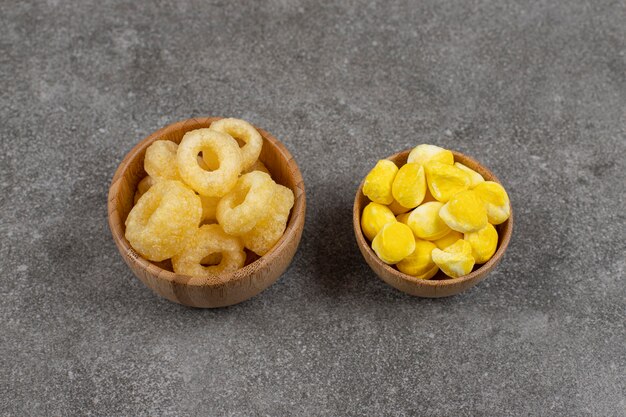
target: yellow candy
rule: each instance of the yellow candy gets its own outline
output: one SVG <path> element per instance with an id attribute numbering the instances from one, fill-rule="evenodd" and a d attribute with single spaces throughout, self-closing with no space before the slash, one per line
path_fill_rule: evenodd
<path id="1" fill-rule="evenodd" d="M 242 166 L 242 171 L 251 167 L 257 160 L 261 151 L 263 143 L 262 135 L 249 123 L 241 119 L 229 118 L 225 118 L 214 122 L 210 126 L 211 130 L 222 132 L 231 136 L 240 144 L 244 143 L 241 148 Z M 206 155 L 202 154 L 208 166 L 215 164 L 214 155 L 209 152 Z"/>
<path id="2" fill-rule="evenodd" d="M 465 172 L 457 167 L 443 163 L 434 161 L 426 164 L 425 169 L 427 184 L 432 196 L 439 201 L 444 203 L 450 200 L 456 194 L 469 188 L 470 184 L 470 176 Z"/>
<path id="3" fill-rule="evenodd" d="M 156 261 L 161 261 L 171 257 L 180 251 L 198 227 L 202 213 L 200 198 L 189 188 L 181 182 L 170 180 L 162 180 L 153 185 L 139 200 L 131 210 L 125 222 L 126 227 L 125 236 L 131 245 L 140 255 L 149 260 Z"/>
<path id="4" fill-rule="evenodd" d="M 274 195 L 266 216 L 256 224 L 254 228 L 241 236 L 245 246 L 257 254 L 263 256 L 273 248 L 283 235 L 286 228 L 289 217 L 290 211 L 294 204 L 294 195 L 291 189 L 278 184 L 274 184 Z"/>
<path id="5" fill-rule="evenodd" d="M 150 187 L 156 183 L 156 180 L 148 175 L 148 176 L 144 177 L 138 184 L 137 189 L 134 196 L 134 204 L 137 204 L 137 202 L 142 195 L 145 194 Z"/>
<path id="6" fill-rule="evenodd" d="M 385 206 L 371 201 L 363 210 L 361 217 L 361 226 L 364 234 L 371 242 L 385 224 L 396 221 L 396 220 L 391 210 Z"/>
<path id="7" fill-rule="evenodd" d="M 421 165 L 413 163 L 407 163 L 399 169 L 393 182 L 392 189 L 392 194 L 396 203 L 403 207 L 410 209 L 418 206 L 422 201 L 425 195 L 426 185 L 424 169 Z"/>
<path id="8" fill-rule="evenodd" d="M 466 190 L 457 194 L 440 209 L 439 215 L 444 222 L 452 229 L 462 233 L 467 233 L 479 231 L 486 226 L 488 221 L 484 203 L 473 190 Z"/>
<path id="9" fill-rule="evenodd" d="M 399 215 L 396 216 L 396 220 L 401 223 L 406 224 L 408 224 L 408 219 L 410 215 L 410 212 L 406 213 L 403 213 Z"/>
<path id="10" fill-rule="evenodd" d="M 492 257 L 496 250 L 498 241 L 498 234 L 494 226 L 488 223 L 487 226 L 477 232 L 469 233 L 465 234 L 464 239 L 469 242 L 472 248 L 472 254 L 477 264 L 482 264 L 488 261 Z"/>
<path id="11" fill-rule="evenodd" d="M 405 213 L 411 210 L 410 208 L 407 208 L 398 203 L 395 199 L 394 201 L 387 206 L 391 211 L 392 211 L 394 215 L 397 215 Z"/>
<path id="12" fill-rule="evenodd" d="M 250 231 L 267 213 L 267 208 L 272 201 L 275 183 L 268 174 L 258 171 L 253 171 L 240 177 L 231 191 L 221 198 L 217 206 L 216 216 L 219 223 L 226 233 L 237 236 Z"/>
<path id="13" fill-rule="evenodd" d="M 427 185 L 426 189 L 425 194 L 424 200 L 423 198 L 422 204 L 427 202 L 436 201 L 437 201 L 432 195 Z"/>
<path id="14" fill-rule="evenodd" d="M 398 167 L 391 160 L 379 160 L 373 169 L 368 174 L 365 178 L 363 189 L 363 193 L 372 201 L 381 204 L 387 205 L 393 203 L 392 185 L 397 172 L 398 172 Z"/>
<path id="15" fill-rule="evenodd" d="M 487 181 L 476 186 L 473 190 L 477 195 L 485 204 L 486 209 L 489 222 L 495 225 L 500 224 L 507 220 L 510 215 L 510 204 L 508 195 L 502 186 L 495 182 Z"/>
<path id="16" fill-rule="evenodd" d="M 149 176 L 150 176 L 156 180 L 166 179 L 173 180 L 181 180 L 177 166 L 176 159 L 178 145 L 172 141 L 166 140 L 158 140 L 154 142 L 147 148 L 144 159 L 144 167 Z"/>
<path id="17" fill-rule="evenodd" d="M 372 248 L 379 258 L 384 262 L 388 264 L 396 264 L 415 251 L 415 239 L 411 230 L 407 225 L 397 222 L 391 222 L 383 226 L 372 242 Z"/>
<path id="18" fill-rule="evenodd" d="M 232 272 L 244 266 L 246 257 L 243 245 L 240 239 L 229 235 L 224 232 L 218 224 L 204 225 L 196 229 L 194 236 L 187 243 L 181 252 L 172 257 L 172 264 L 174 271 L 178 274 L 201 277 L 213 276 L 217 274 L 228 272 Z M 217 264 L 207 266 L 203 265 L 204 262 L 212 264 Z M 215 256 L 218 254 L 222 256 Z"/>
<path id="19" fill-rule="evenodd" d="M 415 243 L 415 249 L 412 253 L 397 264 L 396 267 L 402 272 L 420 279 L 430 279 L 436 274 L 439 268 L 432 260 L 431 255 L 432 250 L 436 248 L 434 243 L 428 241 L 417 239 Z"/>
<path id="20" fill-rule="evenodd" d="M 452 229 L 450 232 L 443 237 L 434 241 L 434 243 L 439 249 L 443 250 L 449 246 L 453 244 L 458 240 L 464 238 L 463 234 Z"/>
<path id="21" fill-rule="evenodd" d="M 455 162 L 454 166 L 460 169 L 468 174 L 470 178 L 470 188 L 473 188 L 479 184 L 485 181 L 482 175 L 468 167 L 458 162 Z"/>
<path id="22" fill-rule="evenodd" d="M 443 250 L 437 248 L 432 251 L 431 255 L 434 262 L 445 274 L 453 278 L 457 278 L 470 273 L 475 263 L 475 261 L 472 255 L 472 247 L 466 240 L 458 240 L 457 242 Z"/>
<path id="23" fill-rule="evenodd" d="M 452 165 L 454 162 L 454 157 L 451 151 L 445 149 L 437 146 L 426 144 L 422 144 L 415 147 L 409 154 L 407 162 L 410 163 L 416 163 L 422 165 L 432 161 L 437 161 L 445 164 Z"/>
<path id="24" fill-rule="evenodd" d="M 437 202 L 429 202 L 421 205 L 414 209 L 409 215 L 406 221 L 416 237 L 427 240 L 436 240 L 441 238 L 450 232 L 450 228 L 446 224 L 439 216 L 439 210 L 443 207 L 443 203 Z"/>

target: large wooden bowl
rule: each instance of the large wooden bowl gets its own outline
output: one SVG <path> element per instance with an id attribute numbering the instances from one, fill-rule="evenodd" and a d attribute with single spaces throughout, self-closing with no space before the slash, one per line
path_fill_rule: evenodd
<path id="1" fill-rule="evenodd" d="M 133 205 L 133 197 L 139 181 L 146 175 L 143 164 L 146 149 L 156 140 L 171 140 L 179 144 L 185 132 L 196 129 L 209 127 L 212 122 L 221 119 L 218 117 L 211 118 L 196 118 L 178 122 L 165 127 L 145 138 L 129 152 L 119 166 L 113 178 L 108 197 L 108 221 L 114 240 L 124 260 L 139 279 L 156 293 L 172 301 L 188 306 L 208 308 L 221 307 L 239 303 L 258 294 L 276 281 L 288 267 L 298 247 L 304 226 L 306 205 L 303 179 L 295 160 L 283 144 L 266 131 L 259 129 L 264 141 L 260 159 L 269 169 L 275 181 L 291 189 L 294 193 L 295 201 L 285 233 L 272 250 L 260 258 L 250 253 L 246 266 L 232 273 L 220 275 L 219 279 L 211 280 L 200 280 L 173 272 L 169 261 L 155 263 L 144 259 L 132 249 L 125 237 L 125 220 Z"/>
<path id="2" fill-rule="evenodd" d="M 513 212 L 511 208 L 511 217 L 502 224 L 495 226 L 499 236 L 498 246 L 494 255 L 489 261 L 481 265 L 476 265 L 470 274 L 457 278 L 450 278 L 440 271 L 430 280 L 419 279 L 403 273 L 391 266 L 384 263 L 377 257 L 363 233 L 360 225 L 363 208 L 369 203 L 369 199 L 362 193 L 363 181 L 359 187 L 355 199 L 353 209 L 353 226 L 358 246 L 363 256 L 370 267 L 383 281 L 399 290 L 414 296 L 432 298 L 451 296 L 466 290 L 486 278 L 489 273 L 494 269 L 501 259 L 508 246 L 511 237 L 513 226 Z M 455 161 L 459 162 L 480 173 L 487 180 L 500 183 L 493 173 L 473 159 L 463 154 L 453 151 Z M 400 167 L 406 163 L 410 149 L 391 156 L 387 158 Z"/>

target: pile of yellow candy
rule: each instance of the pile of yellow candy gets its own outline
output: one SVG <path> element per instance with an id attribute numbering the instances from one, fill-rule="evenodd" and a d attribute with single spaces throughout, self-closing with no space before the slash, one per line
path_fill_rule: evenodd
<path id="1" fill-rule="evenodd" d="M 414 148 L 410 153 L 406 164 L 399 168 L 391 160 L 380 160 L 364 179 L 363 192 L 371 201 L 364 209 L 361 216 L 361 226 L 364 234 L 371 242 L 373 251 L 385 263 L 395 265 L 402 272 L 421 279 L 431 279 L 440 269 L 447 275 L 454 278 L 469 274 L 475 265 L 487 262 L 495 253 L 498 242 L 498 234 L 494 226 L 505 222 L 510 216 L 509 196 L 500 184 L 485 180 L 480 174 L 455 160 L 451 151 L 432 145 L 422 144 Z"/>
<path id="2" fill-rule="evenodd" d="M 179 144 L 166 140 L 157 140 L 147 148 L 144 160 L 144 167 L 147 175 L 138 185 L 135 195 L 135 204 L 127 217 L 125 237 L 133 248 L 143 257 L 152 261 L 161 261 L 171 258 L 174 272 L 194 276 L 207 276 L 237 270 L 245 265 L 247 249 L 261 256 L 267 253 L 283 235 L 294 200 L 293 191 L 273 181 L 268 170 L 258 158 L 264 141 L 258 131 L 248 122 L 231 118 L 216 121 L 208 128 L 197 129 L 186 133 Z"/>

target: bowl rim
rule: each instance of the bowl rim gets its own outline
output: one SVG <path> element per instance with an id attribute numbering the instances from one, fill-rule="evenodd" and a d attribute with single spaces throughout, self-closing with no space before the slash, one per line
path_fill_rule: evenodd
<path id="1" fill-rule="evenodd" d="M 461 277 L 434 280 L 432 279 L 425 280 L 403 273 L 379 259 L 363 234 L 360 223 L 361 215 L 358 205 L 362 194 L 362 190 L 365 178 L 362 179 L 357 190 L 353 205 L 353 228 L 358 245 L 372 255 L 371 259 L 379 265 L 387 272 L 400 280 L 407 282 L 416 286 L 431 287 L 443 287 L 457 285 L 464 282 L 477 280 L 483 274 L 488 272 L 497 265 L 504 254 L 509 244 L 511 238 L 513 225 L 513 209 L 509 200 L 510 210 L 510 216 L 503 224 L 508 223 L 504 230 L 504 234 L 500 237 L 500 243 L 494 255 L 485 263 L 468 274 Z M 491 177 L 490 181 L 496 182 L 502 185 L 493 172 L 470 156 L 457 151 L 451 150 L 455 158 L 455 163 L 457 157 L 461 157 L 475 166 L 477 166 Z M 391 160 L 398 157 L 402 157 L 410 152 L 412 147 L 383 158 Z"/>
<path id="2" fill-rule="evenodd" d="M 161 279 L 177 284 L 201 287 L 220 287 L 233 284 L 247 277 L 269 265 L 287 246 L 289 242 L 297 238 L 299 230 L 303 228 L 306 211 L 306 198 L 303 178 L 295 159 L 282 142 L 265 130 L 253 125 L 265 140 L 269 141 L 277 150 L 286 163 L 293 178 L 294 205 L 291 210 L 288 224 L 282 236 L 269 252 L 250 263 L 235 271 L 224 274 L 216 274 L 217 279 L 210 279 L 180 274 L 164 269 L 145 259 L 135 251 L 125 237 L 123 228 L 124 223 L 116 207 L 119 191 L 124 174 L 133 161 L 152 143 L 176 131 L 182 130 L 186 132 L 203 127 L 197 125 L 208 125 L 225 117 L 196 117 L 178 121 L 167 125 L 150 134 L 135 145 L 126 154 L 116 169 L 109 188 L 107 206 L 109 228 L 119 250 L 131 258 L 140 268 Z"/>

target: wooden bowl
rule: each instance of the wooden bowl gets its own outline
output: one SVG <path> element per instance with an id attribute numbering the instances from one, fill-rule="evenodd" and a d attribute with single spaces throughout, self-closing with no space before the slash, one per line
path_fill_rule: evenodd
<path id="1" fill-rule="evenodd" d="M 457 278 L 450 278 L 440 271 L 430 280 L 419 279 L 403 273 L 391 266 L 386 264 L 379 259 L 364 236 L 360 225 L 363 208 L 369 203 L 369 199 L 362 193 L 363 181 L 358 188 L 353 208 L 353 226 L 358 246 L 363 256 L 370 267 L 383 281 L 399 290 L 414 296 L 432 298 L 452 296 L 466 290 L 486 278 L 488 274 L 492 271 L 501 259 L 508 246 L 511 237 L 513 226 L 513 213 L 512 208 L 510 218 L 500 225 L 495 226 L 498 232 L 499 238 L 498 246 L 494 255 L 489 261 L 481 265 L 476 265 L 470 274 Z M 500 183 L 493 173 L 473 159 L 463 154 L 453 151 L 455 161 L 465 165 L 481 174 L 487 180 Z M 387 158 L 400 167 L 406 163 L 410 149 L 391 156 Z"/>
<path id="2" fill-rule="evenodd" d="M 199 280 L 172 272 L 171 261 L 155 263 L 144 259 L 134 251 L 125 237 L 125 220 L 133 205 L 133 198 L 138 183 L 146 175 L 143 164 L 146 149 L 156 140 L 170 140 L 179 143 L 186 132 L 196 129 L 209 127 L 212 122 L 221 119 L 217 117 L 212 118 L 196 118 L 178 122 L 162 128 L 144 139 L 129 152 L 119 166 L 113 178 L 108 197 L 108 221 L 114 240 L 122 257 L 137 277 L 156 293 L 172 301 L 188 306 L 210 308 L 227 306 L 242 302 L 258 294 L 276 281 L 288 267 L 298 247 L 304 226 L 306 205 L 303 179 L 295 160 L 283 144 L 266 131 L 257 128 L 264 140 L 260 160 L 267 166 L 276 182 L 289 188 L 293 191 L 295 199 L 285 233 L 272 250 L 260 258 L 249 251 L 246 266 L 236 271 L 222 275 L 216 280 Z"/>

